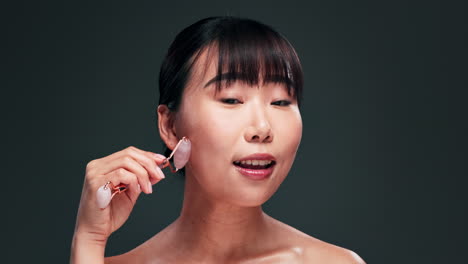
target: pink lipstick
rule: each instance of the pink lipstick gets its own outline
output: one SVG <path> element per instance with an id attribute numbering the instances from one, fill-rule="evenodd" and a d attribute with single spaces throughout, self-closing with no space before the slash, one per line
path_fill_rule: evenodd
<path id="1" fill-rule="evenodd" d="M 247 156 L 233 162 L 236 169 L 243 175 L 253 180 L 262 180 L 268 178 L 272 173 L 274 169 L 276 162 L 275 157 L 267 153 L 256 153 L 251 155 Z"/>

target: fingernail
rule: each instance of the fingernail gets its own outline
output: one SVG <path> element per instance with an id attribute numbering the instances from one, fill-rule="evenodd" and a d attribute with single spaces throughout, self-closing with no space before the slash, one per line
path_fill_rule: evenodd
<path id="1" fill-rule="evenodd" d="M 154 153 L 154 157 L 158 159 L 165 159 L 166 157 L 165 156 L 160 154 Z"/>
<path id="2" fill-rule="evenodd" d="M 159 167 L 160 166 L 156 166 L 156 170 L 161 179 L 164 179 L 165 177 L 164 173 L 162 171 Z"/>
<path id="3" fill-rule="evenodd" d="M 148 184 L 148 188 L 150 193 L 152 193 L 153 192 L 152 187 L 152 186 L 151 182 L 146 183 Z"/>

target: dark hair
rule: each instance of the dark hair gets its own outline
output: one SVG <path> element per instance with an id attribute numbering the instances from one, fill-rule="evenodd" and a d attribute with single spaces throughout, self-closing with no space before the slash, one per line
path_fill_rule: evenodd
<path id="1" fill-rule="evenodd" d="M 166 104 L 171 111 L 178 111 L 184 89 L 191 75 L 191 71 L 200 54 L 205 48 L 214 47 L 218 55 L 218 65 L 216 81 L 217 90 L 221 89 L 221 82 L 228 86 L 232 82 L 240 80 L 251 85 L 258 84 L 260 80 L 267 82 L 285 83 L 289 93 L 295 97 L 299 106 L 302 98 L 303 80 L 302 68 L 298 57 L 292 45 L 280 34 L 270 27 L 254 20 L 232 17 L 209 17 L 201 20 L 191 25 L 180 32 L 171 45 L 161 67 L 159 78 L 159 104 Z M 166 148 L 165 155 L 169 155 L 171 151 Z"/>

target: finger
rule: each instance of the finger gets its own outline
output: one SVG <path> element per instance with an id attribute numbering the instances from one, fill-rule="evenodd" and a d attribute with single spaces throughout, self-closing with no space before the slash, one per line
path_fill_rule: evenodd
<path id="1" fill-rule="evenodd" d="M 141 188 L 144 192 L 148 194 L 152 193 L 152 186 L 150 181 L 150 177 L 148 171 L 139 163 L 130 156 L 125 156 L 113 161 L 100 169 L 105 170 L 102 174 L 106 174 L 110 172 L 118 169 L 123 168 L 135 174 L 137 178 Z"/>
<path id="2" fill-rule="evenodd" d="M 148 151 L 147 151 L 132 147 L 128 147 L 130 148 L 134 148 L 134 150 L 141 153 L 142 154 L 147 156 L 152 159 L 159 165 L 163 163 L 163 161 L 167 158 L 164 155 Z"/>
<path id="3" fill-rule="evenodd" d="M 161 182 L 161 179 L 157 179 L 151 178 L 150 181 L 152 185 L 153 185 L 159 182 L 160 180 Z"/>
<path id="4" fill-rule="evenodd" d="M 134 147 L 129 147 L 121 151 L 100 161 L 107 165 L 111 163 L 116 160 L 120 159 L 125 156 L 130 156 L 141 164 L 148 172 L 151 177 L 157 180 L 160 180 L 166 177 L 158 165 L 164 163 L 165 157 L 159 154 L 149 152 L 138 149 Z M 109 168 L 106 166 L 100 166 L 95 173 L 98 174 L 104 174 L 109 172 Z M 113 168 L 110 169 L 113 170 Z"/>
<path id="5" fill-rule="evenodd" d="M 163 163 L 163 162 L 166 158 L 166 157 L 160 154 L 142 150 L 132 146 L 131 146 L 124 149 L 122 150 L 101 158 L 93 160 L 93 163 L 104 163 L 104 164 L 108 163 L 113 160 L 117 159 L 128 154 L 130 152 L 138 152 L 142 154 L 155 161 L 158 165 Z"/>
<path id="6" fill-rule="evenodd" d="M 105 177 L 111 182 L 113 186 L 116 186 L 120 184 L 125 184 L 127 189 L 126 191 L 128 194 L 128 196 L 134 205 L 141 191 L 137 176 L 133 173 L 123 168 L 119 168 L 119 169 L 113 171 L 103 176 Z"/>
<path id="7" fill-rule="evenodd" d="M 166 157 L 160 154 L 150 152 L 131 147 L 128 151 L 129 151 L 130 155 L 140 161 L 145 168 L 151 171 L 151 176 L 153 176 L 154 180 L 158 181 L 165 178 L 165 176 L 159 165 L 163 163 L 166 158 Z M 153 179 L 150 180 L 153 181 Z"/>
<path id="8" fill-rule="evenodd" d="M 156 180 L 160 180 L 164 178 L 165 178 L 164 174 L 160 168 L 159 167 L 157 162 L 162 163 L 164 161 L 160 159 L 156 162 L 155 163 L 156 160 L 152 154 L 151 156 L 148 152 L 132 147 L 130 147 L 125 150 L 126 153 L 137 161 L 148 171 L 150 176 Z"/>
<path id="9" fill-rule="evenodd" d="M 164 155 L 143 150 L 140 149 L 132 146 L 131 146 L 122 151 L 122 152 L 129 151 L 134 151 L 146 156 L 151 159 L 155 161 L 158 165 L 162 164 L 166 158 Z"/>

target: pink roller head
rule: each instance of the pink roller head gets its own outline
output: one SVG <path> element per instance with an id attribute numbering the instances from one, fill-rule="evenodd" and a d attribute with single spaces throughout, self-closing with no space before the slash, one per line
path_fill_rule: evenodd
<path id="1" fill-rule="evenodd" d="M 174 166 L 178 169 L 176 170 L 181 169 L 185 166 L 189 159 L 191 151 L 191 144 L 190 140 L 184 137 L 181 141 L 179 146 L 174 154 Z"/>
<path id="2" fill-rule="evenodd" d="M 103 186 L 102 186 L 97 190 L 96 197 L 96 201 L 99 208 L 103 209 L 107 207 L 110 202 L 112 198 L 111 191 L 107 184 Z"/>

